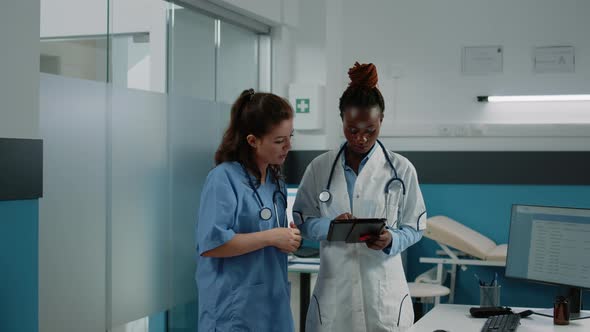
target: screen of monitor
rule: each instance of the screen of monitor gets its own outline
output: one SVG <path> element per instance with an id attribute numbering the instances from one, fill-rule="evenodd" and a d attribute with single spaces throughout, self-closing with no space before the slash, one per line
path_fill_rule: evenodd
<path id="1" fill-rule="evenodd" d="M 590 209 L 584 209 L 538 206 L 522 205 L 513 205 L 512 210 L 506 269 L 506 276 L 534 281 L 566 285 L 583 288 L 590 288 Z"/>

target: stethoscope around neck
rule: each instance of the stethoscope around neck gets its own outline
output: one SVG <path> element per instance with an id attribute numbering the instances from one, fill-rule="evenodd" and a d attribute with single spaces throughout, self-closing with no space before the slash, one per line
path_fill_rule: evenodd
<path id="1" fill-rule="evenodd" d="M 383 145 L 378 139 L 377 142 L 378 143 L 388 163 L 394 174 L 392 178 L 386 182 L 384 189 L 384 193 L 387 199 L 389 195 L 390 187 L 394 182 L 399 182 L 402 188 L 403 195 L 407 194 L 405 184 L 402 179 L 398 177 L 398 173 L 391 160 L 388 152 Z M 345 143 L 340 149 L 337 154 L 333 162 L 330 172 L 327 185 L 325 189 L 319 194 L 318 198 L 321 203 L 326 203 L 330 201 L 332 197 L 330 190 L 334 171 L 337 164 L 343 151 L 346 149 L 347 143 Z M 386 201 L 386 206 L 388 203 Z"/>
<path id="2" fill-rule="evenodd" d="M 257 201 L 260 207 L 259 216 L 261 220 L 267 221 L 271 219 L 273 213 L 270 208 L 264 206 L 264 204 L 246 168 L 242 165 L 248 179 L 249 185 L 253 191 L 257 199 Z M 281 225 L 279 218 L 278 210 L 276 202 L 276 198 L 277 194 L 282 198 L 286 207 L 287 201 L 285 195 L 281 190 L 279 180 L 275 178 L 277 189 L 273 193 L 272 199 L 277 227 L 287 227 L 286 221 Z"/>

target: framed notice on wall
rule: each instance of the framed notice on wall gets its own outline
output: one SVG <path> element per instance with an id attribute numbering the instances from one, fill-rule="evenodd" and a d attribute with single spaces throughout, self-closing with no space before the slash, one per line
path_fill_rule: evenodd
<path id="1" fill-rule="evenodd" d="M 535 47 L 533 59 L 534 71 L 536 73 L 573 73 L 575 70 L 575 60 L 574 47 L 570 46 L 547 46 L 543 47 Z"/>
<path id="2" fill-rule="evenodd" d="M 501 73 L 503 70 L 503 47 L 499 45 L 493 46 L 473 46 L 463 47 L 462 54 L 462 74 L 482 74 Z"/>

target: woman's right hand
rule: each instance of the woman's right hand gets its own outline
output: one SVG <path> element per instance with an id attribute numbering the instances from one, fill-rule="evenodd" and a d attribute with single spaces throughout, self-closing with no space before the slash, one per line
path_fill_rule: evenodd
<path id="1" fill-rule="evenodd" d="M 269 230 L 269 239 L 270 245 L 275 247 L 285 253 L 290 253 L 295 251 L 299 248 L 301 241 L 301 234 L 299 229 L 292 223 L 289 228 L 280 227 Z"/>
<path id="2" fill-rule="evenodd" d="M 344 213 L 338 216 L 333 220 L 338 221 L 353 219 L 355 218 L 349 213 Z"/>

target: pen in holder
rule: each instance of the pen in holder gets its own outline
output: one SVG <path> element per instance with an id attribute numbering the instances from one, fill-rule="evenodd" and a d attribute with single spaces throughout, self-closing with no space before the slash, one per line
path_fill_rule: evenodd
<path id="1" fill-rule="evenodd" d="M 500 306 L 500 296 L 501 286 L 494 282 L 491 286 L 484 285 L 480 285 L 480 307 L 496 307 Z"/>

